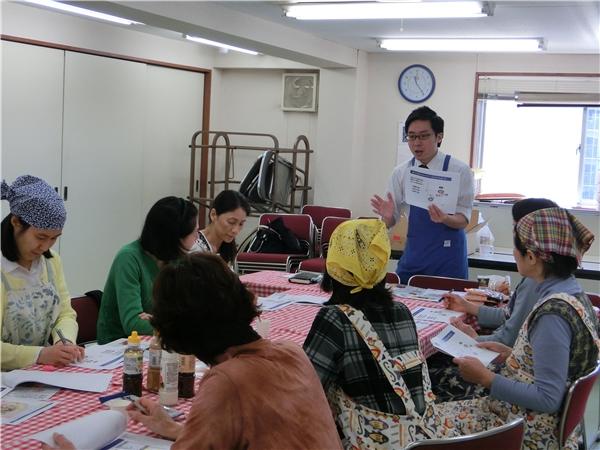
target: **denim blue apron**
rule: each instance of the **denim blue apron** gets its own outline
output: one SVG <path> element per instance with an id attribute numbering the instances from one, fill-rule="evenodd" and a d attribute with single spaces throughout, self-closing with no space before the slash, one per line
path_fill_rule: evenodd
<path id="1" fill-rule="evenodd" d="M 468 266 L 465 229 L 455 229 L 440 223 L 436 223 L 431 220 L 428 210 L 410 205 L 409 211 L 408 230 L 405 248 L 402 256 L 398 263 L 396 271 L 400 278 L 402 284 L 406 284 L 411 276 L 418 274 L 426 275 L 443 276 L 468 279 Z M 451 155 L 445 155 L 442 171 L 447 171 Z M 410 165 L 415 166 L 414 156 Z"/>

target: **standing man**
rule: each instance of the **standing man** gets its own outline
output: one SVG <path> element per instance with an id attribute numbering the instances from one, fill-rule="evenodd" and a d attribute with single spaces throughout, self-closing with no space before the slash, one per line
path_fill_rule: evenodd
<path id="1" fill-rule="evenodd" d="M 413 158 L 395 168 L 389 181 L 385 200 L 377 195 L 371 198 L 372 211 L 379 214 L 389 228 L 395 225 L 401 214 L 408 214 L 408 230 L 405 249 L 396 269 L 402 283 L 406 284 L 412 275 L 419 274 L 464 278 L 468 278 L 468 267 L 465 228 L 471 215 L 474 196 L 473 176 L 470 167 L 457 159 L 445 154 L 438 150 L 443 138 L 444 122 L 432 109 L 425 106 L 413 110 L 405 121 L 405 131 Z M 414 166 L 433 170 L 453 172 L 460 175 L 459 193 L 457 206 L 455 214 L 447 214 L 434 204 L 425 209 L 406 204 L 404 183 L 409 169 Z"/>

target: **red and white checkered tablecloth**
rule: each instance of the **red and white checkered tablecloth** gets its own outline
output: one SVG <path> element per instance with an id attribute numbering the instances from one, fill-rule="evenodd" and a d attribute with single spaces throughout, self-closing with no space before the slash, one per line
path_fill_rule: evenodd
<path id="1" fill-rule="evenodd" d="M 298 290 L 308 294 L 316 294 L 320 292 L 319 284 L 299 284 L 289 282 L 289 277 L 293 274 L 279 271 L 262 271 L 240 276 L 240 280 L 244 283 L 244 285 L 258 296 L 265 297 L 277 292 L 281 292 L 291 290 Z"/>
<path id="2" fill-rule="evenodd" d="M 107 391 L 101 394 L 96 393 L 75 391 L 63 389 L 54 395 L 51 399 L 55 404 L 52 408 L 17 425 L 2 424 L 0 439 L 2 449 L 38 449 L 42 447 L 38 441 L 30 440 L 28 436 L 54 426 L 70 421 L 97 411 L 107 409 L 99 401 L 99 397 L 122 391 L 122 368 L 113 370 L 112 381 Z M 151 433 L 142 425 L 129 421 L 127 431 L 140 434 L 147 434 L 156 437 L 161 437 Z M 99 371 L 74 367 L 57 369 L 57 372 L 84 373 L 104 373 L 108 371 Z M 192 406 L 192 399 L 180 399 L 175 408 L 187 414 Z M 143 395 L 158 401 L 157 395 L 144 390 Z M 40 370 L 42 366 L 32 366 L 31 369 Z M 201 380 L 197 376 L 197 383 Z"/>
<path id="3" fill-rule="evenodd" d="M 32 434 L 105 408 L 99 402 L 98 397 L 121 391 L 122 368 L 113 371 L 112 383 L 107 391 L 101 394 L 66 390 L 61 390 L 50 399 L 56 403 L 52 408 L 18 425 L 1 425 L 0 445 L 2 449 L 40 449 L 41 443 L 27 438 Z M 270 340 L 289 340 L 301 346 L 309 332 L 319 307 L 310 305 L 292 305 L 276 311 L 266 311 L 261 314 L 261 318 L 270 320 Z M 327 296 L 316 284 L 304 285 L 289 283 L 284 272 L 266 271 L 242 276 L 242 281 L 259 296 L 267 296 L 274 292 L 288 291 L 289 294 L 303 294 Z M 429 341 L 445 327 L 443 323 L 435 323 L 419 332 L 419 343 L 425 358 L 436 352 Z M 444 306 L 429 302 L 397 298 L 395 300 L 404 302 L 411 310 L 419 306 L 436 307 L 442 308 Z M 135 433 L 152 435 L 142 424 L 133 424 L 130 420 L 127 431 Z M 192 399 L 180 399 L 175 408 L 187 414 L 192 406 Z M 71 367 L 57 370 L 61 372 L 90 373 L 94 370 Z M 144 395 L 157 400 L 157 396 L 144 390 Z M 33 366 L 32 369 L 40 369 L 40 366 Z M 197 377 L 197 383 L 201 380 Z"/>

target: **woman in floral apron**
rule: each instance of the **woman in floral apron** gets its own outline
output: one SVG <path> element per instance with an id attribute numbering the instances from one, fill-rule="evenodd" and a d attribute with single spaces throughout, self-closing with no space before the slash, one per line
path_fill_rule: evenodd
<path id="1" fill-rule="evenodd" d="M 60 235 L 66 219 L 66 212 L 62 199 L 45 181 L 30 175 L 19 176 L 10 187 L 4 180 L 1 185 L 1 198 L 9 201 L 10 212 L 1 223 L 2 240 L 1 295 L 0 319 L 2 339 L 1 350 L 1 367 L 3 371 L 24 367 L 35 363 L 63 366 L 84 358 L 84 349 L 75 345 L 78 329 L 75 312 L 72 308 L 59 256 L 50 250 Z M 58 329 L 62 332 L 64 341 L 60 338 Z"/>
<path id="2" fill-rule="evenodd" d="M 385 278 L 390 251 L 390 245 L 385 224 L 376 218 L 346 221 L 335 229 L 330 240 L 322 288 L 331 294 L 331 298 L 318 313 L 304 344 L 304 349 L 311 360 L 327 394 L 346 449 L 392 449 L 403 448 L 412 441 L 445 436 L 448 429 L 436 413 L 425 360 L 419 349 L 417 333 L 411 313 L 404 304 L 392 300 L 391 294 L 385 287 Z"/>
<path id="3" fill-rule="evenodd" d="M 588 298 L 572 274 L 576 269 L 584 252 L 588 250 L 594 238 L 593 234 L 565 209 L 555 207 L 538 210 L 526 215 L 517 222 L 514 229 L 514 254 L 519 273 L 538 282 L 539 300 L 522 325 L 513 349 L 498 343 L 480 343 L 481 346 L 500 353 L 499 361 L 504 363 L 498 373 L 492 372 L 475 359 L 470 357 L 456 358 L 461 375 L 468 381 L 482 385 L 490 389 L 489 397 L 441 404 L 440 414 L 449 417 L 455 417 L 454 426 L 463 435 L 487 429 L 520 416 L 526 420 L 524 449 L 558 449 L 558 427 L 563 399 L 570 384 L 596 367 L 600 344 L 598 337 L 598 322 Z M 566 448 L 576 449 L 578 433 L 573 433 L 567 442 Z"/>

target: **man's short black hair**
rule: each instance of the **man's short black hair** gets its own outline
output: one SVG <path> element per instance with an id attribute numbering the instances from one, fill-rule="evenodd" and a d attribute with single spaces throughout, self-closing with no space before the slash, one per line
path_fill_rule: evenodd
<path id="1" fill-rule="evenodd" d="M 422 106 L 412 111 L 407 118 L 405 122 L 405 132 L 407 135 L 409 127 L 411 123 L 417 120 L 429 121 L 433 130 L 436 135 L 444 132 L 444 120 L 433 110 L 426 106 Z"/>

